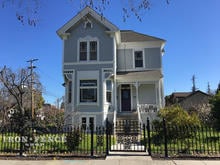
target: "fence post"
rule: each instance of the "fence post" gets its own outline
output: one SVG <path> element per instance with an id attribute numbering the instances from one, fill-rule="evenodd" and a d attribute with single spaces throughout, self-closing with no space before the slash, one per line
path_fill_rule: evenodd
<path id="1" fill-rule="evenodd" d="M 151 155 L 151 143 L 150 130 L 150 123 L 148 117 L 147 119 L 147 129 L 148 143 L 148 153 L 150 157 Z M 146 144 L 145 145 L 146 147 Z"/>
<path id="2" fill-rule="evenodd" d="M 165 158 L 169 157 L 168 156 L 168 151 L 167 138 L 167 131 L 166 122 L 164 118 L 163 120 L 163 124 L 164 138 L 164 146 Z"/>
<path id="3" fill-rule="evenodd" d="M 106 120 L 106 155 L 109 155 L 109 130 L 108 117 Z"/>
<path id="4" fill-rule="evenodd" d="M 94 155 L 94 125 L 92 122 L 90 126 L 91 134 L 91 157 L 95 156 Z"/>

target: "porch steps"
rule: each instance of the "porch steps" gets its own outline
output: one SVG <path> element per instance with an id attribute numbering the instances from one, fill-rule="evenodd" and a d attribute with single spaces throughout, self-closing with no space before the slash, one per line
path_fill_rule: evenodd
<path id="1" fill-rule="evenodd" d="M 137 112 L 121 112 L 117 114 L 117 120 L 137 120 L 138 122 L 138 116 Z"/>
<path id="2" fill-rule="evenodd" d="M 140 131 L 141 124 L 140 126 L 138 119 L 138 114 L 136 113 L 131 113 L 121 112 L 123 113 L 118 113 L 117 116 L 115 128 L 115 131 L 116 135 L 139 135 Z"/>

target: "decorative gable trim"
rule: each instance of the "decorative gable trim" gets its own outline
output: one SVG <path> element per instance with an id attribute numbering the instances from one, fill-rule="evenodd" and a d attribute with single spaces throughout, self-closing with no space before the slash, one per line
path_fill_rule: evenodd
<path id="1" fill-rule="evenodd" d="M 65 37 L 65 35 L 69 29 L 73 26 L 79 21 L 83 18 L 86 17 L 87 14 L 91 15 L 92 17 L 98 21 L 104 26 L 110 30 L 108 31 L 119 31 L 118 27 L 117 27 L 110 22 L 101 15 L 99 14 L 95 11 L 89 7 L 88 6 L 86 7 L 74 17 L 60 28 L 60 29 L 57 30 L 57 34 L 59 35 L 62 40 L 64 35 Z"/>
<path id="2" fill-rule="evenodd" d="M 87 28 L 93 28 L 93 24 L 91 20 L 87 18 L 84 22 L 84 26 L 85 30 Z"/>

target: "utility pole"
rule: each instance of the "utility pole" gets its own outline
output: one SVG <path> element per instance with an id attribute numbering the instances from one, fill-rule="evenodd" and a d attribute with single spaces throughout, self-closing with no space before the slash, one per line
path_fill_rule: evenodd
<path id="1" fill-rule="evenodd" d="M 30 63 L 30 67 L 27 68 L 30 69 L 31 81 L 31 113 L 32 123 L 34 120 L 34 115 L 35 117 L 34 113 L 35 115 L 34 108 L 34 98 L 33 85 L 34 81 L 33 70 L 34 69 L 37 67 L 33 65 L 33 62 L 37 61 L 39 59 L 33 59 L 26 61 Z"/>

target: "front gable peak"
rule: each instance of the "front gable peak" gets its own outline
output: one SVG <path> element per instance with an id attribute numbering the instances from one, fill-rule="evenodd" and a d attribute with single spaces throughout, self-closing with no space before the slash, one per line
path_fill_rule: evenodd
<path id="1" fill-rule="evenodd" d="M 84 27 L 87 28 L 87 27 L 90 28 L 93 26 L 91 21 L 88 17 L 88 15 L 89 15 L 96 20 L 101 24 L 111 31 L 115 32 L 120 30 L 117 27 L 109 21 L 103 17 L 103 16 L 99 14 L 94 10 L 88 6 L 82 10 L 75 16 L 71 19 L 59 29 L 58 28 L 57 33 L 62 39 L 69 35 L 68 30 L 72 27 L 78 22 L 83 19 L 84 21 Z"/>

